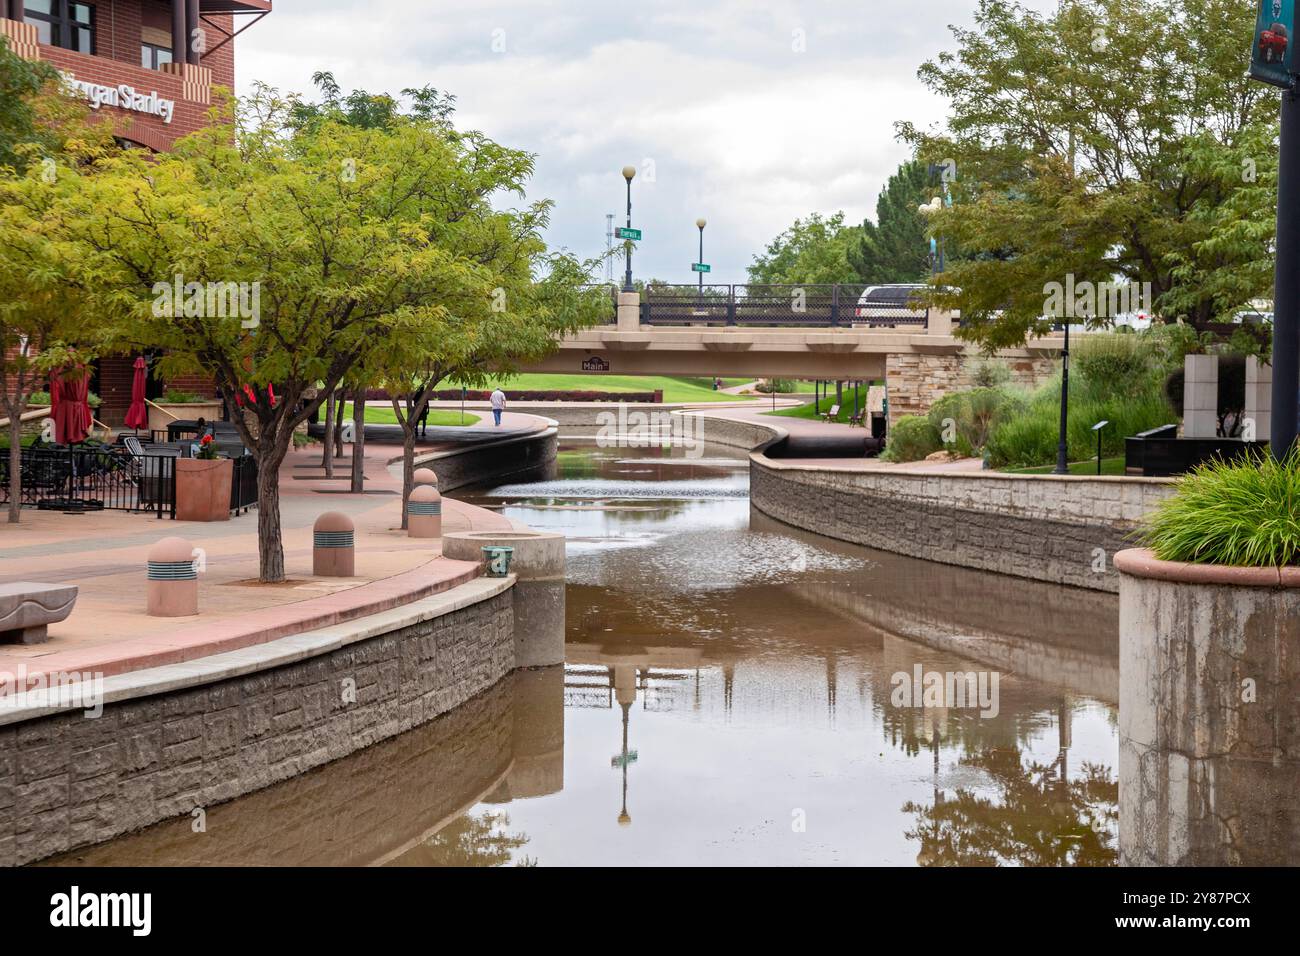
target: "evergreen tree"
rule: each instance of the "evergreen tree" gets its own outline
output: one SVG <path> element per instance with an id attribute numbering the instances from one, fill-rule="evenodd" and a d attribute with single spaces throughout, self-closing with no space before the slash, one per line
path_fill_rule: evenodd
<path id="1" fill-rule="evenodd" d="M 929 244 L 925 221 L 916 208 L 930 199 L 927 166 L 914 158 L 900 165 L 880 193 L 876 205 L 876 222 L 864 221 L 860 237 L 848 250 L 849 261 L 862 282 L 873 284 L 899 283 L 924 281 L 929 273 Z"/>

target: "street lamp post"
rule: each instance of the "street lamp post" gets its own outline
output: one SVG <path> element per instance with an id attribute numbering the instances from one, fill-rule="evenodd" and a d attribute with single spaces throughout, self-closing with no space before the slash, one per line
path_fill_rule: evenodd
<path id="1" fill-rule="evenodd" d="M 1065 324 L 1064 343 L 1062 353 L 1062 378 L 1057 463 L 1054 473 L 1060 475 L 1068 474 L 1067 445 L 1069 386 L 1069 336 L 1070 320 L 1066 315 Z"/>
<path id="2" fill-rule="evenodd" d="M 1300 415 L 1300 250 L 1300 155 L 1300 94 L 1294 86 L 1282 94 L 1278 198 L 1277 203 L 1273 346 L 1272 412 L 1270 446 L 1272 454 L 1279 460 L 1284 460 L 1297 442 L 1297 420 Z"/>
<path id="3" fill-rule="evenodd" d="M 704 261 L 703 252 L 703 232 L 708 220 L 702 217 L 696 220 L 696 224 L 699 231 L 699 257 L 697 262 L 702 265 Z M 703 270 L 697 272 L 698 278 L 698 285 L 701 298 L 702 298 Z"/>
<path id="4" fill-rule="evenodd" d="M 632 226 L 631 211 L 632 207 L 631 196 L 631 184 L 636 172 L 635 167 L 630 164 L 622 168 L 622 174 L 626 181 L 627 187 L 627 203 L 626 210 L 627 220 L 626 225 L 629 230 Z M 632 239 L 625 239 L 625 259 L 626 265 L 623 292 L 633 292 L 632 273 Z"/>

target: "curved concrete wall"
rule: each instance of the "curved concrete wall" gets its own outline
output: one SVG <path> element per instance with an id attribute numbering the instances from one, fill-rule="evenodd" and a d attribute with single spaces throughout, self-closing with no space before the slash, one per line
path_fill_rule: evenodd
<path id="1" fill-rule="evenodd" d="M 471 484 L 509 479 L 517 481 L 542 480 L 554 476 L 558 433 L 553 421 L 548 428 L 531 434 L 464 446 L 454 449 L 415 456 L 415 468 L 426 467 L 433 469 L 438 478 L 439 490 L 443 493 Z"/>
<path id="2" fill-rule="evenodd" d="M 1118 576 L 1112 566 L 1113 555 L 1132 544 L 1130 537 L 1142 516 L 1173 491 L 1173 482 L 1165 479 L 1020 476 L 996 473 L 944 474 L 915 470 L 848 471 L 774 460 L 757 453 L 751 455 L 751 501 L 757 509 L 786 523 L 833 538 L 934 561 L 1097 590 L 1118 591 Z"/>

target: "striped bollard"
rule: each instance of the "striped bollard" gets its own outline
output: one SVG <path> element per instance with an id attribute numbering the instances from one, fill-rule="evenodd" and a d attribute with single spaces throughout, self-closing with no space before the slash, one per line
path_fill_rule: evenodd
<path id="1" fill-rule="evenodd" d="M 313 575 L 318 576 L 353 577 L 355 572 L 355 543 L 354 522 L 341 512 L 326 512 L 316 520 L 313 530 Z"/>
<path id="2" fill-rule="evenodd" d="M 172 617 L 191 616 L 199 614 L 198 605 L 197 566 L 192 543 L 178 537 L 168 537 L 156 543 L 147 555 L 147 612 L 149 616 Z"/>
<path id="3" fill-rule="evenodd" d="M 441 512 L 441 496 L 434 487 L 427 485 L 420 485 L 413 490 L 407 503 L 408 523 L 408 536 L 414 538 L 440 538 L 442 521 Z"/>

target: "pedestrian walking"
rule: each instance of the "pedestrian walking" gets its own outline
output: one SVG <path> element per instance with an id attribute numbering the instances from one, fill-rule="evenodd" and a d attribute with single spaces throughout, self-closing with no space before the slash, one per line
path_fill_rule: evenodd
<path id="1" fill-rule="evenodd" d="M 506 404 L 506 394 L 498 387 L 491 393 L 490 400 L 494 418 L 495 426 L 500 426 L 501 422 L 502 414 Z"/>

